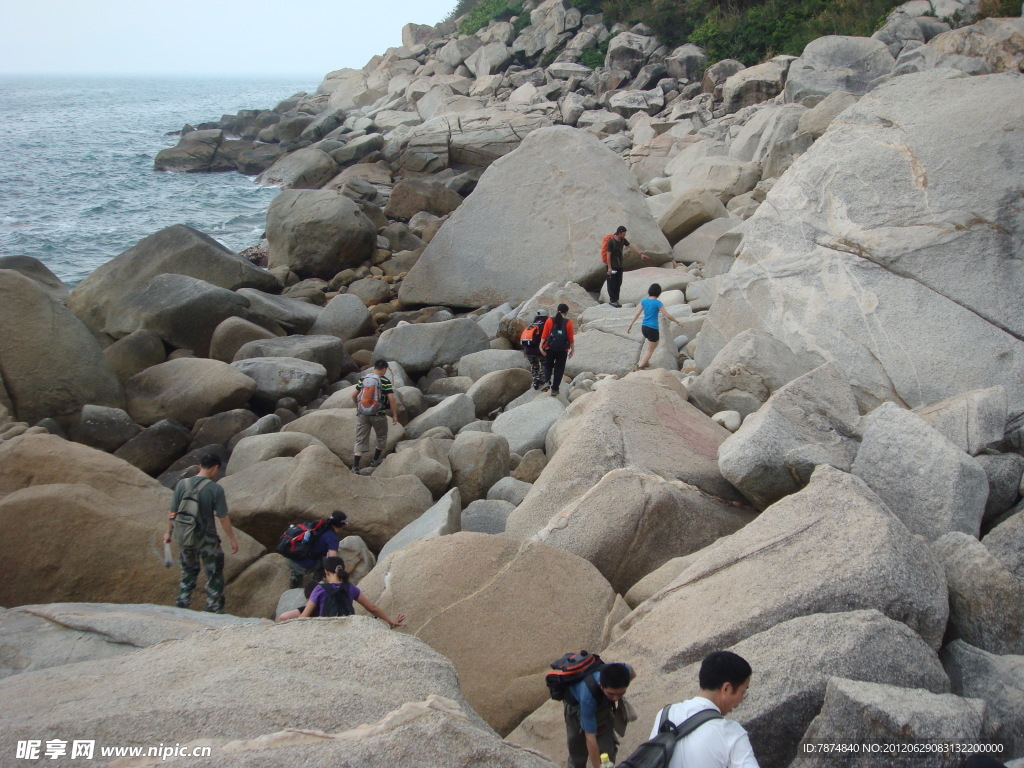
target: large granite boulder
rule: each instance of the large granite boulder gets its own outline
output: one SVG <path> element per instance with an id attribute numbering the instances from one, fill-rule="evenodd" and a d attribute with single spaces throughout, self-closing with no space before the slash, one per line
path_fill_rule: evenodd
<path id="1" fill-rule="evenodd" d="M 119 380 L 123 381 L 149 367 L 165 362 L 168 357 L 163 342 L 159 335 L 151 331 L 140 329 L 120 339 L 104 349 L 103 353 Z"/>
<path id="2" fill-rule="evenodd" d="M 373 352 L 374 358 L 382 358 L 397 362 L 411 374 L 425 373 L 435 367 L 453 364 L 466 355 L 488 349 L 490 342 L 486 334 L 475 321 L 467 317 L 439 322 L 402 324 L 381 333 Z"/>
<path id="3" fill-rule="evenodd" d="M 543 448 L 548 432 L 565 410 L 565 405 L 560 399 L 540 394 L 529 402 L 502 413 L 494 420 L 491 432 L 505 438 L 508 442 L 510 452 L 522 455 L 532 449 Z"/>
<path id="4" fill-rule="evenodd" d="M 271 320 L 288 333 L 297 334 L 305 334 L 310 332 L 312 327 L 326 309 L 302 300 L 287 296 L 273 295 L 249 288 L 238 289 L 238 294 L 246 298 L 253 312 Z"/>
<path id="5" fill-rule="evenodd" d="M 1019 283 L 1017 254 L 1024 248 L 1022 212 L 1004 202 L 1018 193 L 1018 179 L 1005 168 L 1024 163 L 1024 144 L 1002 127 L 1024 123 L 1024 81 L 1011 74 L 965 77 L 947 69 L 898 77 L 870 92 L 847 110 L 772 189 L 765 204 L 744 225 L 744 236 L 734 268 L 728 273 L 696 344 L 697 368 L 705 368 L 729 340 L 749 327 L 765 331 L 788 346 L 810 369 L 824 358 L 840 366 L 866 411 L 889 399 L 913 408 L 967 391 L 1003 384 L 1011 413 L 1024 409 L 1024 318 L 1014 287 Z M 964 207 L 963 178 L 977 179 L 968 210 Z M 884 185 L 865 191 L 864 179 L 886 179 Z M 973 365 L 961 366 L 963 348 L 971 348 Z"/>
<path id="6" fill-rule="evenodd" d="M 718 448 L 730 433 L 685 401 L 686 393 L 678 378 L 664 370 L 636 373 L 620 381 L 614 381 L 570 405 L 548 433 L 546 451 L 549 461 L 524 501 L 508 519 L 507 533 L 518 538 L 529 538 L 546 525 L 554 513 L 580 498 L 613 469 L 630 467 L 689 484 L 711 497 L 730 502 L 741 501 L 740 494 L 719 474 L 717 458 Z"/>
<path id="7" fill-rule="evenodd" d="M 619 594 L 624 594 L 639 580 L 673 558 L 690 554 L 739 529 L 755 517 L 752 512 L 711 498 L 678 481 L 670 482 L 658 476 L 627 469 L 617 469 L 610 472 L 587 493 L 555 514 L 533 539 L 582 557 L 595 565 Z"/>
<path id="8" fill-rule="evenodd" d="M 328 516 L 340 506 L 349 514 L 347 533 L 361 537 L 372 550 L 379 551 L 386 541 L 428 509 L 433 503 L 429 490 L 416 478 L 408 475 L 384 480 L 353 474 L 341 460 L 324 448 L 313 445 L 292 458 L 278 458 L 267 460 L 224 478 L 221 483 L 228 497 L 233 523 L 268 546 L 274 546 L 289 524 Z"/>
<path id="9" fill-rule="evenodd" d="M 646 207 L 636 181 L 621 159 L 589 133 L 563 126 L 540 130 L 528 135 L 519 149 L 487 168 L 473 193 L 441 228 L 403 282 L 398 296 L 406 304 L 442 304 L 460 306 L 524 302 L 549 281 L 572 281 L 597 288 L 605 272 L 599 258 L 601 238 L 623 222 L 630 227 L 628 238 L 656 264 L 669 260 L 671 250 Z M 637 256 L 626 256 L 626 268 L 639 266 Z"/>
<path id="10" fill-rule="evenodd" d="M 396 184 L 391 193 L 385 214 L 390 219 L 399 219 L 408 220 L 418 213 L 425 211 L 437 216 L 443 216 L 457 209 L 462 202 L 462 196 L 442 184 L 419 179 L 404 179 Z"/>
<path id="11" fill-rule="evenodd" d="M 453 473 L 452 482 L 459 488 L 463 505 L 467 506 L 476 501 L 485 498 L 489 489 L 497 482 L 509 474 L 510 462 L 510 454 L 508 442 L 504 437 L 495 434 L 475 431 L 466 431 L 458 434 L 449 452 L 449 458 Z"/>
<path id="12" fill-rule="evenodd" d="M 239 440 L 233 449 L 224 474 L 229 476 L 260 462 L 275 458 L 296 456 L 304 449 L 314 445 L 327 448 L 322 442 L 313 436 L 299 432 L 280 432 L 260 435 L 252 435 Z"/>
<path id="13" fill-rule="evenodd" d="M 112 743 L 145 747 L 160 743 L 189 743 L 193 741 L 255 739 L 282 729 L 336 732 L 379 721 L 408 702 L 417 702 L 440 695 L 463 709 L 461 721 L 477 730 L 488 728 L 463 700 L 452 663 L 415 638 L 404 636 L 367 617 L 297 621 L 278 626 L 267 624 L 223 627 L 155 645 L 118 658 L 97 660 L 8 678 L 0 687 L 0 702 L 8 716 L 0 741 L 4 754 L 14 754 L 17 741 L 35 738 L 41 733 L 58 734 L 72 722 L 81 734 L 101 734 Z M 310 705 L 310 691 L 327 689 L 348 703 L 342 708 Z M 187 657 L 190 674 L 182 673 L 182 659 Z M 313 765 L 286 758 L 288 764 Z M 153 681 L 161 682 L 157 696 Z"/>
<path id="14" fill-rule="evenodd" d="M 1002 385 L 968 392 L 917 408 L 913 412 L 938 431 L 950 442 L 972 456 L 978 456 L 993 444 L 1002 441 L 1006 430 L 1008 401 L 1006 390 Z"/>
<path id="15" fill-rule="evenodd" d="M 7 566 L 9 576 L 0 587 L 0 604 L 8 606 L 65 601 L 167 604 L 174 598 L 179 580 L 178 568 L 164 568 L 162 539 L 172 492 L 127 462 L 103 452 L 50 435 L 31 434 L 0 442 L 0 522 L 8 531 L 26 525 L 74 532 L 74 536 L 3 537 L 0 541 L 0 557 Z M 225 553 L 226 611 L 235 615 L 270 617 L 277 601 L 273 591 L 287 586 L 287 566 L 278 554 L 268 555 L 264 547 L 242 532 L 238 532 L 239 553 Z M 233 500 L 228 492 L 229 514 Z M 202 605 L 201 593 L 193 599 Z"/>
<path id="16" fill-rule="evenodd" d="M 1019 706 L 1024 697 L 1024 656 L 997 655 L 981 650 L 961 640 L 954 640 L 943 648 L 940 656 L 944 667 L 950 678 L 952 691 L 961 696 L 983 700 L 987 704 L 984 727 L 984 737 L 1002 745 L 1004 757 L 1017 756 L 1024 751 L 1024 710 Z"/>
<path id="17" fill-rule="evenodd" d="M 169 606 L 145 604 L 125 605 L 106 603 L 51 603 L 36 605 L 26 605 L 0 612 L 0 640 L 6 651 L 0 663 L 0 679 L 24 673 L 86 661 L 117 657 L 167 641 L 186 637 L 197 632 L 235 625 L 256 623 L 262 620 L 195 611 Z"/>
<path id="18" fill-rule="evenodd" d="M 400 531 L 384 545 L 379 554 L 379 560 L 383 561 L 390 555 L 416 543 L 456 533 L 461 530 L 461 519 L 462 507 L 458 488 L 453 488 L 419 517 Z"/>
<path id="19" fill-rule="evenodd" d="M 256 381 L 221 361 L 197 358 L 179 358 L 155 366 L 135 375 L 125 383 L 127 411 L 137 423 L 148 426 L 164 419 L 172 419 L 188 426 L 194 424 L 198 419 L 245 405 L 257 389 Z"/>
<path id="20" fill-rule="evenodd" d="M 339 166 L 329 154 L 316 147 L 306 147 L 282 156 L 260 175 L 258 181 L 263 186 L 274 186 L 284 189 L 318 189 L 332 179 L 340 170 Z"/>
<path id="21" fill-rule="evenodd" d="M 978 538 L 989 490 L 988 476 L 980 463 L 955 446 L 916 415 L 892 403 L 884 403 L 863 419 L 861 444 L 851 471 L 867 483 L 912 532 L 933 541 L 952 531 L 959 531 Z"/>
<path id="22" fill-rule="evenodd" d="M 380 479 L 405 475 L 412 475 L 420 479 L 436 499 L 440 498 L 448 488 L 453 476 L 451 465 L 447 452 L 436 442 L 430 439 L 424 439 L 411 444 L 402 442 L 403 450 L 388 455 L 374 472 L 374 476 Z"/>
<path id="23" fill-rule="evenodd" d="M 532 381 L 530 372 L 519 367 L 503 369 L 485 374 L 475 381 L 466 393 L 474 403 L 477 418 L 485 418 L 496 410 L 502 409 L 530 389 Z"/>
<path id="24" fill-rule="evenodd" d="M 266 233 L 269 244 L 269 267 L 287 266 L 300 277 L 330 279 L 345 268 L 357 266 L 372 254 L 376 243 L 376 230 L 372 222 L 362 213 L 357 204 L 337 190 L 286 190 L 275 197 L 267 211 Z"/>
<path id="25" fill-rule="evenodd" d="M 318 395 L 327 375 L 326 368 L 320 364 L 289 357 L 261 357 L 241 360 L 231 363 L 231 367 L 252 378 L 257 385 L 252 400 L 272 409 L 281 398 L 294 398 L 300 405 L 304 405 Z"/>
<path id="26" fill-rule="evenodd" d="M 777 56 L 768 61 L 751 67 L 741 69 L 727 78 L 722 87 L 723 107 L 727 113 L 734 113 L 745 107 L 751 106 L 771 99 L 783 91 L 789 69 L 794 59 L 792 56 Z"/>
<path id="27" fill-rule="evenodd" d="M 185 275 L 225 289 L 253 288 L 271 293 L 278 293 L 282 287 L 274 276 L 227 249 L 212 238 L 185 225 L 175 225 L 148 236 L 131 248 L 95 270 L 73 289 L 67 306 L 92 328 L 103 329 L 109 314 L 120 312 L 121 298 L 134 288 L 143 287 L 158 275 L 167 273 Z"/>
<path id="28" fill-rule="evenodd" d="M 58 303 L 66 305 L 70 294 L 69 288 L 42 262 L 32 256 L 2 256 L 0 260 L 0 270 L 11 269 L 32 280 L 48 294 L 52 299 Z"/>
<path id="29" fill-rule="evenodd" d="M 343 341 L 333 335 L 309 335 L 307 336 L 287 336 L 249 342 L 239 348 L 234 357 L 233 362 L 257 358 L 276 357 L 293 358 L 321 365 L 326 370 L 326 382 L 334 382 L 343 375 L 357 370 L 359 366 L 345 353 Z"/>
<path id="30" fill-rule="evenodd" d="M 513 349 L 485 349 L 461 357 L 457 363 L 458 376 L 467 376 L 475 382 L 485 376 L 495 372 L 504 371 L 513 369 L 530 370 L 529 363 L 521 351 Z"/>
<path id="31" fill-rule="evenodd" d="M 155 478 L 186 453 L 190 446 L 191 433 L 185 426 L 171 419 L 164 419 L 146 428 L 117 449 L 113 454 Z M 213 445 L 216 440 L 202 445 Z"/>
<path id="32" fill-rule="evenodd" d="M 843 91 L 856 95 L 863 95 L 868 91 L 875 80 L 891 72 L 896 62 L 886 45 L 882 41 L 870 38 L 830 35 L 813 40 L 807 44 L 801 57 L 791 64 L 785 87 L 785 97 L 787 102 L 797 102 L 811 108 L 836 91 Z"/>
<path id="33" fill-rule="evenodd" d="M 3 329 L 0 339 L 0 390 L 6 390 L 5 400 L 12 406 L 13 415 L 19 420 L 32 423 L 51 416 L 66 424 L 75 417 L 83 405 L 91 404 L 117 408 L 123 407 L 124 399 L 120 382 L 98 343 L 85 325 L 62 305 L 58 303 L 35 281 L 14 270 L 0 268 L 0 325 Z"/>
<path id="34" fill-rule="evenodd" d="M 228 363 L 232 362 L 234 356 L 243 345 L 251 341 L 272 339 L 276 338 L 277 334 L 261 326 L 237 316 L 231 316 L 219 323 L 214 330 L 209 343 L 208 357 Z"/>
<path id="35" fill-rule="evenodd" d="M 69 435 L 71 439 L 97 449 L 109 452 L 115 451 L 140 432 L 142 428 L 133 422 L 130 416 L 122 409 L 91 405 L 84 405 L 78 418 L 70 426 Z"/>
<path id="36" fill-rule="evenodd" d="M 501 734 L 509 733 L 522 718 L 542 704 L 548 696 L 541 672 L 568 648 L 601 648 L 606 644 L 611 614 L 621 615 L 625 607 L 598 571 L 583 559 L 538 543 L 523 544 L 498 535 L 458 533 L 415 544 L 382 561 L 359 585 L 383 611 L 406 613 L 406 627 L 399 631 L 412 633 L 454 662 L 464 695 L 473 707 Z M 572 585 L 571 589 L 554 588 L 555 583 Z M 487 621 L 476 620 L 485 611 Z"/>
<path id="37" fill-rule="evenodd" d="M 375 327 L 368 309 L 361 299 L 351 294 L 341 294 L 331 299 L 322 310 L 308 332 L 312 335 L 332 335 L 344 341 L 374 333 Z"/>
<path id="38" fill-rule="evenodd" d="M 413 439 L 421 437 L 427 432 L 438 427 L 444 427 L 455 433 L 476 419 L 474 402 L 464 393 L 457 393 L 447 397 L 435 406 L 429 408 L 406 425 L 406 433 Z"/>

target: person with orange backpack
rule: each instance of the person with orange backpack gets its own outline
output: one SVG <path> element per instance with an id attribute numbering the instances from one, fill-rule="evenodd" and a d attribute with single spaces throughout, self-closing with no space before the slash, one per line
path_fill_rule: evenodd
<path id="1" fill-rule="evenodd" d="M 548 317 L 548 311 L 539 308 L 532 323 L 525 328 L 521 335 L 521 346 L 525 357 L 529 364 L 533 380 L 532 389 L 537 390 L 544 384 L 543 361 L 544 354 L 541 348 L 541 340 L 544 327 Z"/>
<path id="2" fill-rule="evenodd" d="M 614 307 L 620 307 L 619 298 L 623 274 L 623 248 L 627 247 L 636 255 L 643 259 L 648 259 L 649 257 L 630 244 L 626 237 L 627 230 L 625 226 L 618 226 L 614 234 L 607 235 L 603 238 L 601 250 L 601 258 L 606 267 L 606 281 L 610 304 Z"/>
<path id="3" fill-rule="evenodd" d="M 388 369 L 388 362 L 382 358 L 374 362 L 373 370 L 362 378 L 357 384 L 352 399 L 357 411 L 357 422 L 352 471 L 359 474 L 361 457 L 368 448 L 370 429 L 375 432 L 375 452 L 369 467 L 376 467 L 386 446 L 388 430 L 388 412 L 390 411 L 392 423 L 397 424 L 397 405 L 393 391 L 392 382 L 384 375 Z"/>

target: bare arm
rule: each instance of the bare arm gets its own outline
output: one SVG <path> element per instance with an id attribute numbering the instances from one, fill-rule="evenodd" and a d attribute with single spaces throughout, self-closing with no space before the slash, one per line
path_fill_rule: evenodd
<path id="1" fill-rule="evenodd" d="M 601 764 L 599 747 L 596 734 L 589 733 L 585 733 L 585 740 L 587 748 L 589 760 L 593 768 L 600 768 Z"/>
<path id="2" fill-rule="evenodd" d="M 677 320 L 668 312 L 666 306 L 662 305 L 659 310 L 662 315 L 670 322 L 674 323 L 682 327 L 682 323 Z"/>
<path id="3" fill-rule="evenodd" d="M 643 311 L 643 305 L 638 305 L 637 309 L 627 329 L 627 333 L 629 333 L 632 327 L 635 322 L 639 317 Z"/>
<path id="4" fill-rule="evenodd" d="M 232 554 L 237 554 L 239 548 L 229 516 L 225 516 L 220 519 L 221 523 L 230 542 Z"/>
<path id="5" fill-rule="evenodd" d="M 634 246 L 630 243 L 630 248 L 633 252 L 635 254 L 641 258 L 645 260 L 649 258 L 646 254 L 640 251 Z"/>
<path id="6" fill-rule="evenodd" d="M 362 593 L 357 599 L 358 603 L 374 616 L 386 622 L 393 628 L 402 626 L 405 618 L 404 614 L 396 614 L 394 621 L 389 617 Z"/>
<path id="7" fill-rule="evenodd" d="M 311 616 L 313 612 L 316 608 L 316 604 L 313 600 L 308 600 L 301 613 L 299 618 L 303 618 Z"/>
<path id="8" fill-rule="evenodd" d="M 398 408 L 397 401 L 393 393 L 389 392 L 387 396 L 390 406 L 392 417 L 392 423 L 397 425 L 398 421 L 397 415 L 398 413 Z"/>

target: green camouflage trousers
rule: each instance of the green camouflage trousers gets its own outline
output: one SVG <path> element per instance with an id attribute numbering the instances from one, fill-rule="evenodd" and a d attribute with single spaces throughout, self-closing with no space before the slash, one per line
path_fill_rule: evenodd
<path id="1" fill-rule="evenodd" d="M 223 613 L 224 603 L 224 556 L 219 539 L 207 537 L 198 548 L 182 549 L 180 555 L 181 578 L 176 606 L 182 608 L 187 608 L 191 605 L 192 594 L 196 586 L 201 561 L 206 580 L 206 612 Z"/>

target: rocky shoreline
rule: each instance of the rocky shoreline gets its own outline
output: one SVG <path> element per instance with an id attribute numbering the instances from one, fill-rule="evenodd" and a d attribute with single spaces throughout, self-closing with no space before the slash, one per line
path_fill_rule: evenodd
<path id="1" fill-rule="evenodd" d="M 559 0 L 528 4 L 529 25 L 498 21 L 469 36 L 449 24 L 404 27 L 403 43 L 360 68 L 329 73 L 316 93 L 190 128 L 155 160 L 158 171 L 240 171 L 283 189 L 267 211 L 266 242 L 240 256 L 183 224 L 152 234 L 69 290 L 35 259 L 0 257 L 0 523 L 7 578 L 0 589 L 1 756 L 26 739 L 80 737 L 115 743 L 212 745 L 214 758 L 174 757 L 172 765 L 451 765 L 550 766 L 565 761 L 560 705 L 548 700 L 541 673 L 564 651 L 586 648 L 637 668 L 628 696 L 641 717 L 625 735 L 620 760 L 644 739 L 658 709 L 695 692 L 696 665 L 710 649 L 735 649 L 755 668 L 749 697 L 733 716 L 747 728 L 762 767 L 825 765 L 802 747 L 809 742 L 957 741 L 1001 745 L 1000 760 L 1024 761 L 1024 325 L 1018 307 L 1024 237 L 1024 22 L 1019 18 L 972 20 L 975 5 L 945 0 L 936 18 L 918 1 L 899 7 L 872 38 L 827 37 L 753 67 L 708 58 L 692 43 L 670 51 L 643 27 L 610 27 Z M 162 564 L 162 524 L 173 486 L 209 451 L 224 458 L 224 488 L 241 549 L 226 560 L 227 617 L 169 608 L 179 573 Z M 350 518 L 343 554 L 362 590 L 386 612 L 407 614 L 406 628 L 391 633 L 368 617 L 266 622 L 297 599 L 274 545 L 286 525 L 343 508 Z M 400 411 L 380 467 L 353 474 L 354 384 L 375 358 L 388 359 Z M 577 339 L 558 397 L 535 390 L 517 339 L 536 313 L 567 303 Z M 663 326 L 650 371 L 634 372 L 643 340 L 626 327 L 652 282 L 681 331 Z M 601 238 L 621 224 L 647 259 L 628 256 L 620 309 L 602 291 Z M 320 713 L 307 693 L 326 687 L 346 706 Z M 607 42 L 605 67 L 588 68 L 580 60 Z M 144 757 L 110 765 L 162 765 Z"/>

